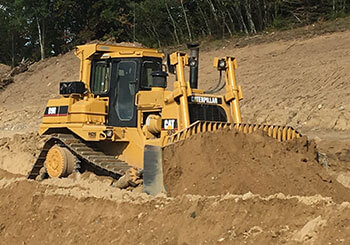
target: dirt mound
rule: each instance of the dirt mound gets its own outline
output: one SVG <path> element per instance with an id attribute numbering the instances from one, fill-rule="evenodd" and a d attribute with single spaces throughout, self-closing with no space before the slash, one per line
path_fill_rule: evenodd
<path id="1" fill-rule="evenodd" d="M 40 137 L 37 133 L 32 133 L 24 135 L 17 134 L 11 137 L 0 138 L 0 168 L 14 174 L 19 174 L 26 175 L 31 169 L 44 143 L 45 139 L 44 137 Z"/>
<path id="2" fill-rule="evenodd" d="M 309 141 L 305 137 L 292 141 L 281 143 L 265 135 L 261 132 L 248 135 L 229 129 L 224 129 L 214 132 L 208 132 L 193 136 L 187 140 L 165 147 L 164 154 L 165 182 L 171 196 L 180 195 L 184 193 L 204 195 L 217 195 L 229 193 L 242 194 L 250 191 L 257 194 L 268 195 L 281 192 L 287 195 L 314 195 L 319 194 L 326 197 L 331 197 L 338 201 L 350 201 L 350 191 L 328 175 L 325 169 L 316 162 L 315 142 Z"/>

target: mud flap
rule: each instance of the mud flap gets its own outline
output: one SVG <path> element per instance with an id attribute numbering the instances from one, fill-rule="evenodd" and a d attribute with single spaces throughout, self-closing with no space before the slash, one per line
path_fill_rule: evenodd
<path id="1" fill-rule="evenodd" d="M 160 193 L 165 193 L 165 190 L 163 181 L 163 177 L 162 154 L 162 147 L 158 146 L 150 145 L 145 145 L 144 152 L 144 160 L 143 183 L 143 190 L 148 194 L 155 196 Z"/>

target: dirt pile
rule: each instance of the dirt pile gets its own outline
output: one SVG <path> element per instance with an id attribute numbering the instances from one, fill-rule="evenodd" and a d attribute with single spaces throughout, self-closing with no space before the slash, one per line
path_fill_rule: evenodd
<path id="1" fill-rule="evenodd" d="M 11 137 L 0 138 L 0 169 L 2 169 L 12 173 L 17 174 L 27 175 L 28 171 L 30 171 L 35 161 L 37 156 L 42 148 L 43 145 L 46 138 L 44 137 L 39 137 L 38 133 L 31 133 L 29 134 L 17 134 Z"/>
<path id="2" fill-rule="evenodd" d="M 110 190 L 112 195 L 119 198 L 95 198 L 93 193 L 88 193 L 89 188 L 86 184 L 82 186 L 76 184 L 56 186 L 46 182 L 41 183 L 25 180 L 23 178 L 0 171 L 0 236 L 3 244 L 15 244 L 19 243 L 30 244 L 55 244 L 62 240 L 67 244 L 87 243 L 108 244 L 244 244 L 272 244 L 295 244 L 299 242 L 307 242 L 311 244 L 340 243 L 349 244 L 350 233 L 349 226 L 350 207 L 348 203 L 337 204 L 328 199 L 319 196 L 305 197 L 277 194 L 265 197 L 248 193 L 241 195 L 229 195 L 213 197 L 187 195 L 175 198 L 145 198 L 136 195 L 121 193 L 118 189 Z M 78 191 L 87 195 L 78 197 L 74 194 Z"/>
<path id="3" fill-rule="evenodd" d="M 292 141 L 281 143 L 265 135 L 261 132 L 248 135 L 229 129 L 224 129 L 214 132 L 208 132 L 192 136 L 187 140 L 166 147 L 164 151 L 164 160 L 165 182 L 171 196 L 180 195 L 184 193 L 204 195 L 217 195 L 229 193 L 240 194 L 251 192 L 255 194 L 268 195 L 281 192 L 287 195 L 314 195 L 319 194 L 326 197 L 331 197 L 338 201 L 350 201 L 350 191 L 328 175 L 325 169 L 316 162 L 316 146 L 313 141 L 308 141 L 305 137 Z"/>

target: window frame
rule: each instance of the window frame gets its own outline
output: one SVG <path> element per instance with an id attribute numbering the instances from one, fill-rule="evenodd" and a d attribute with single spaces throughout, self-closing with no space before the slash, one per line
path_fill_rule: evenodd
<path id="1" fill-rule="evenodd" d="M 91 93 L 97 96 L 108 96 L 108 95 L 110 91 L 111 84 L 112 68 L 112 62 L 109 58 L 108 60 L 104 59 L 99 59 L 101 60 L 93 60 L 91 64 L 92 66 L 90 78 L 90 89 Z M 100 63 L 98 62 L 105 62 L 107 66 L 108 68 L 109 66 L 109 72 L 108 70 L 109 75 L 108 86 L 106 91 L 104 92 L 97 92 L 93 91 L 93 86 L 95 82 L 95 78 L 96 64 Z"/>
<path id="2" fill-rule="evenodd" d="M 116 100 L 117 100 L 116 102 L 115 108 L 116 114 L 118 117 L 120 121 L 128 122 L 129 121 L 133 120 L 133 119 L 135 116 L 135 98 L 138 91 L 138 62 L 135 60 L 119 60 L 117 63 L 116 68 L 116 72 L 118 75 L 116 79 L 116 81 L 118 81 L 119 75 L 119 68 L 121 63 L 134 63 L 135 67 L 134 72 L 134 80 L 135 82 L 133 83 L 135 87 L 134 88 L 132 115 L 131 116 L 129 119 L 122 119 L 120 116 L 119 112 L 119 108 L 118 104 L 119 100 L 117 99 L 121 98 L 118 96 L 119 94 L 119 87 L 120 83 L 119 82 L 117 83 L 118 89 L 118 93 Z M 137 113 L 136 114 L 137 116 Z"/>
<path id="3" fill-rule="evenodd" d="M 142 79 L 144 68 L 144 63 L 149 62 L 147 63 L 151 62 L 156 63 L 154 62 L 159 62 L 160 66 L 160 70 L 162 70 L 163 60 L 161 58 L 153 57 L 144 57 L 142 60 L 140 69 L 140 73 L 139 86 L 138 84 L 139 90 L 148 91 L 152 89 L 152 85 L 151 87 L 142 87 Z"/>

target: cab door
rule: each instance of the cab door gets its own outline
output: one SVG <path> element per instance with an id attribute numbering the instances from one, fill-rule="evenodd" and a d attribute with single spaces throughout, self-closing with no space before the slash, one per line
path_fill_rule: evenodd
<path id="1" fill-rule="evenodd" d="M 112 61 L 111 84 L 110 83 L 109 99 L 109 109 L 108 124 L 109 126 L 126 127 L 137 127 L 137 110 L 135 103 L 135 96 L 137 88 L 136 85 L 138 81 L 138 64 L 136 60 L 128 59 Z"/>

